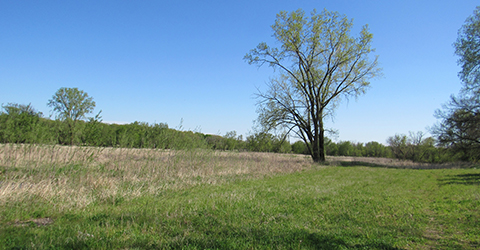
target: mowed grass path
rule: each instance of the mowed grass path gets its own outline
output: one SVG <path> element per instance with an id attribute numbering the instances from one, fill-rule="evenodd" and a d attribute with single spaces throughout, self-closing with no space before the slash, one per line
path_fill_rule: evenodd
<path id="1" fill-rule="evenodd" d="M 466 169 L 412 170 L 364 167 L 346 167 L 310 165 L 296 168 L 295 172 L 284 171 L 260 174 L 254 171 L 249 175 L 248 171 L 215 178 L 201 175 L 189 179 L 188 184 L 152 191 L 147 187 L 136 184 L 126 177 L 114 177 L 124 181 L 115 184 L 118 190 L 112 193 L 106 186 L 98 187 L 103 192 L 110 192 L 108 196 L 98 194 L 94 186 L 81 187 L 81 181 L 74 179 L 104 178 L 113 174 L 89 160 L 88 166 L 74 165 L 68 168 L 58 168 L 38 167 L 37 171 L 19 166 L 3 166 L 0 178 L 0 196 L 2 203 L 0 209 L 0 249 L 7 249 L 476 249 L 480 248 L 480 169 Z M 54 182 L 55 178 L 65 185 L 70 185 L 90 194 L 89 203 L 63 205 L 54 200 L 67 201 L 55 194 L 42 195 L 38 190 L 20 200 L 13 192 L 22 188 L 8 189 L 4 186 L 21 181 L 35 183 L 35 175 Z M 243 165 L 260 167 L 259 162 L 281 164 L 290 161 L 297 167 L 298 158 L 290 156 L 281 156 L 284 161 L 274 161 L 270 157 L 242 160 Z M 205 166 L 217 164 L 217 153 L 202 153 L 191 158 L 202 157 Z M 230 153 L 229 161 L 240 161 L 235 157 L 245 157 L 238 153 Z M 61 179 L 66 176 L 71 176 L 68 182 Z M 232 175 L 245 176 L 236 178 Z"/>

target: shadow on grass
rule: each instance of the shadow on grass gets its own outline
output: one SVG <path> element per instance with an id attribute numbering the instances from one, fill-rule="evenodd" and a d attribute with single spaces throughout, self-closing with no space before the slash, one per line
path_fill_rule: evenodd
<path id="1" fill-rule="evenodd" d="M 311 233 L 304 230 L 297 230 L 276 234 L 269 231 L 261 230 L 253 230 L 244 235 L 229 235 L 225 238 L 219 235 L 221 237 L 208 239 L 209 238 L 187 238 L 183 241 L 177 242 L 169 246 L 175 249 L 185 248 L 200 249 L 273 249 L 358 249 L 379 249 L 394 250 L 401 249 L 391 246 L 390 244 L 377 240 L 373 240 L 365 244 L 350 244 L 341 238 L 317 234 L 319 233 Z M 229 232 L 223 232 L 222 234 L 229 234 Z"/>
<path id="2" fill-rule="evenodd" d="M 123 237 L 105 238 L 97 238 L 92 235 L 77 235 L 70 237 L 68 242 L 61 242 L 51 243 L 50 247 L 57 249 L 87 249 L 104 248 L 117 249 L 121 248 L 150 249 L 374 249 L 397 250 L 401 249 L 379 239 L 368 239 L 366 243 L 362 244 L 355 244 L 349 243 L 340 236 L 323 235 L 316 233 L 311 233 L 305 230 L 298 229 L 294 230 L 287 230 L 275 233 L 268 230 L 258 229 L 248 229 L 244 228 L 237 231 L 238 228 L 223 228 L 225 229 L 207 231 L 202 234 L 193 236 L 181 233 L 177 236 L 171 235 L 164 242 L 160 243 L 155 240 L 159 236 L 147 235 L 143 235 L 146 237 L 135 238 L 128 240 L 120 239 Z M 17 233 L 18 239 L 9 239 L 14 241 L 6 245 L 4 249 L 29 249 L 28 241 L 35 237 L 27 228 L 15 228 L 23 232 Z M 345 237 L 363 237 L 360 235 L 350 235 Z M 12 232 L 6 232 L 13 236 Z"/>
<path id="3" fill-rule="evenodd" d="M 327 162 L 327 165 L 349 167 L 355 167 L 359 166 L 368 167 L 387 168 L 406 169 L 421 169 L 425 170 L 430 169 L 465 169 L 475 167 L 476 165 L 466 162 L 442 163 L 424 163 L 408 161 L 403 161 L 391 159 L 384 159 L 380 158 L 376 159 L 371 157 L 350 157 L 357 159 L 349 160 L 334 159 Z"/>
<path id="4" fill-rule="evenodd" d="M 469 185 L 480 185 L 480 174 L 461 174 L 457 175 L 451 175 L 445 178 L 439 179 L 440 185 L 450 185 L 454 184 Z"/>
<path id="5" fill-rule="evenodd" d="M 336 162 L 330 163 L 330 165 L 336 165 L 344 167 L 366 167 L 387 168 L 408 169 L 432 169 L 432 167 L 419 166 L 413 165 L 394 165 L 375 163 L 359 161 L 338 161 Z"/>
<path id="6" fill-rule="evenodd" d="M 378 167 L 385 168 L 390 166 L 379 164 L 371 163 L 367 162 L 355 161 L 338 161 L 340 162 L 335 162 L 333 163 L 344 167 L 354 167 L 358 166 L 371 167 Z"/>
<path id="7" fill-rule="evenodd" d="M 259 230 L 254 230 L 245 235 L 238 235 L 234 232 L 223 232 L 219 235 L 212 235 L 209 237 L 183 237 L 172 242 L 160 245 L 151 244 L 146 241 L 132 242 L 127 246 L 144 249 L 273 249 L 363 249 L 374 249 L 399 250 L 400 248 L 394 247 L 387 243 L 377 240 L 373 240 L 365 244 L 349 244 L 340 238 L 333 237 L 322 235 L 315 233 L 310 233 L 303 230 L 294 231 L 284 234 L 279 234 L 275 235 L 270 232 Z"/>

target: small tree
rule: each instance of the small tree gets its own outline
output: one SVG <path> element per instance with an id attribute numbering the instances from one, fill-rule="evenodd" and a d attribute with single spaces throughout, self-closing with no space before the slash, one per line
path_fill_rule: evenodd
<path id="1" fill-rule="evenodd" d="M 65 88 L 61 87 L 53 96 L 49 101 L 47 105 L 53 108 L 53 111 L 57 113 L 57 118 L 65 123 L 67 127 L 67 132 L 69 139 L 69 144 L 72 145 L 74 144 L 74 140 L 76 128 L 78 121 L 82 120 L 87 119 L 86 115 L 92 113 L 95 107 L 95 103 L 92 97 L 89 97 L 87 93 L 77 88 Z"/>
<path id="2" fill-rule="evenodd" d="M 247 148 L 249 151 L 260 152 L 273 152 L 274 150 L 274 144 L 275 138 L 273 134 L 262 132 L 258 132 L 247 137 Z"/>
<path id="3" fill-rule="evenodd" d="M 88 122 L 85 124 L 82 135 L 82 143 L 89 145 L 98 146 L 102 146 L 103 141 L 102 138 L 102 117 L 100 116 L 101 112 L 101 111 L 94 117 L 92 117 L 88 118 Z"/>
<path id="4" fill-rule="evenodd" d="M 237 132 L 235 131 L 229 131 L 231 132 L 227 132 L 223 137 L 225 145 L 224 150 L 234 150 L 238 149 L 239 139 L 238 141 Z"/>
<path id="5" fill-rule="evenodd" d="M 0 141 L 7 143 L 7 142 L 14 143 L 34 143 L 39 141 L 38 135 L 36 130 L 41 117 L 42 117 L 42 113 L 37 111 L 33 108 L 31 104 L 26 105 L 14 103 L 9 103 L 6 105 L 2 105 L 4 112 L 0 111 Z"/>
<path id="6" fill-rule="evenodd" d="M 342 97 L 357 96 L 365 92 L 369 84 L 369 79 L 378 75 L 380 70 L 377 66 L 377 57 L 371 58 L 370 54 L 375 50 L 371 48 L 372 35 L 368 30 L 368 26 L 363 27 L 358 38 L 350 36 L 350 31 L 353 25 L 351 21 L 335 12 L 324 11 L 319 14 L 314 11 L 308 19 L 303 10 L 298 10 L 290 13 L 280 11 L 273 27 L 273 36 L 280 44 L 279 48 L 270 47 L 265 43 L 261 43 L 243 58 L 250 64 L 267 65 L 281 70 L 280 75 L 270 81 L 269 90 L 264 93 L 259 93 L 259 122 L 266 131 L 277 128 L 283 128 L 287 133 L 292 132 L 304 141 L 312 158 L 316 162 L 325 161 L 324 132 L 325 132 L 323 120 L 327 115 L 331 115 Z"/>
<path id="7" fill-rule="evenodd" d="M 388 157 L 388 154 L 385 146 L 375 141 L 372 141 L 365 144 L 365 148 L 366 156 L 369 157 Z"/>
<path id="8" fill-rule="evenodd" d="M 395 158 L 402 159 L 404 160 L 407 159 L 408 155 L 407 136 L 403 134 L 397 134 L 394 136 L 390 137 L 387 139 L 387 143 L 391 149 L 393 154 Z"/>

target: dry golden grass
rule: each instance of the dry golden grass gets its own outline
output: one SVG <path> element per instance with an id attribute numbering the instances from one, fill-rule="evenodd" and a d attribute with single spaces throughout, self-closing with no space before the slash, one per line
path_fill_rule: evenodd
<path id="1" fill-rule="evenodd" d="M 203 150 L 178 151 L 143 149 L 104 148 L 64 146 L 0 144 L 0 206 L 10 202 L 41 201 L 54 203 L 59 210 L 84 207 L 94 202 L 116 203 L 120 200 L 127 200 L 144 195 L 160 195 L 167 190 L 187 188 L 198 185 L 211 185 L 252 178 L 262 178 L 276 174 L 289 173 L 305 170 L 314 167 L 309 156 L 243 152 L 226 152 Z"/>

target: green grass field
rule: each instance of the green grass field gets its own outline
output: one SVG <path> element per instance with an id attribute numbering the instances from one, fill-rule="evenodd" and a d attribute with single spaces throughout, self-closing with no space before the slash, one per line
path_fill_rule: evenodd
<path id="1" fill-rule="evenodd" d="M 476 249 L 480 248 L 480 169 L 450 169 L 418 170 L 355 166 L 344 167 L 314 165 L 308 157 L 292 155 L 203 151 L 171 151 L 44 146 L 0 145 L 0 249 Z"/>

